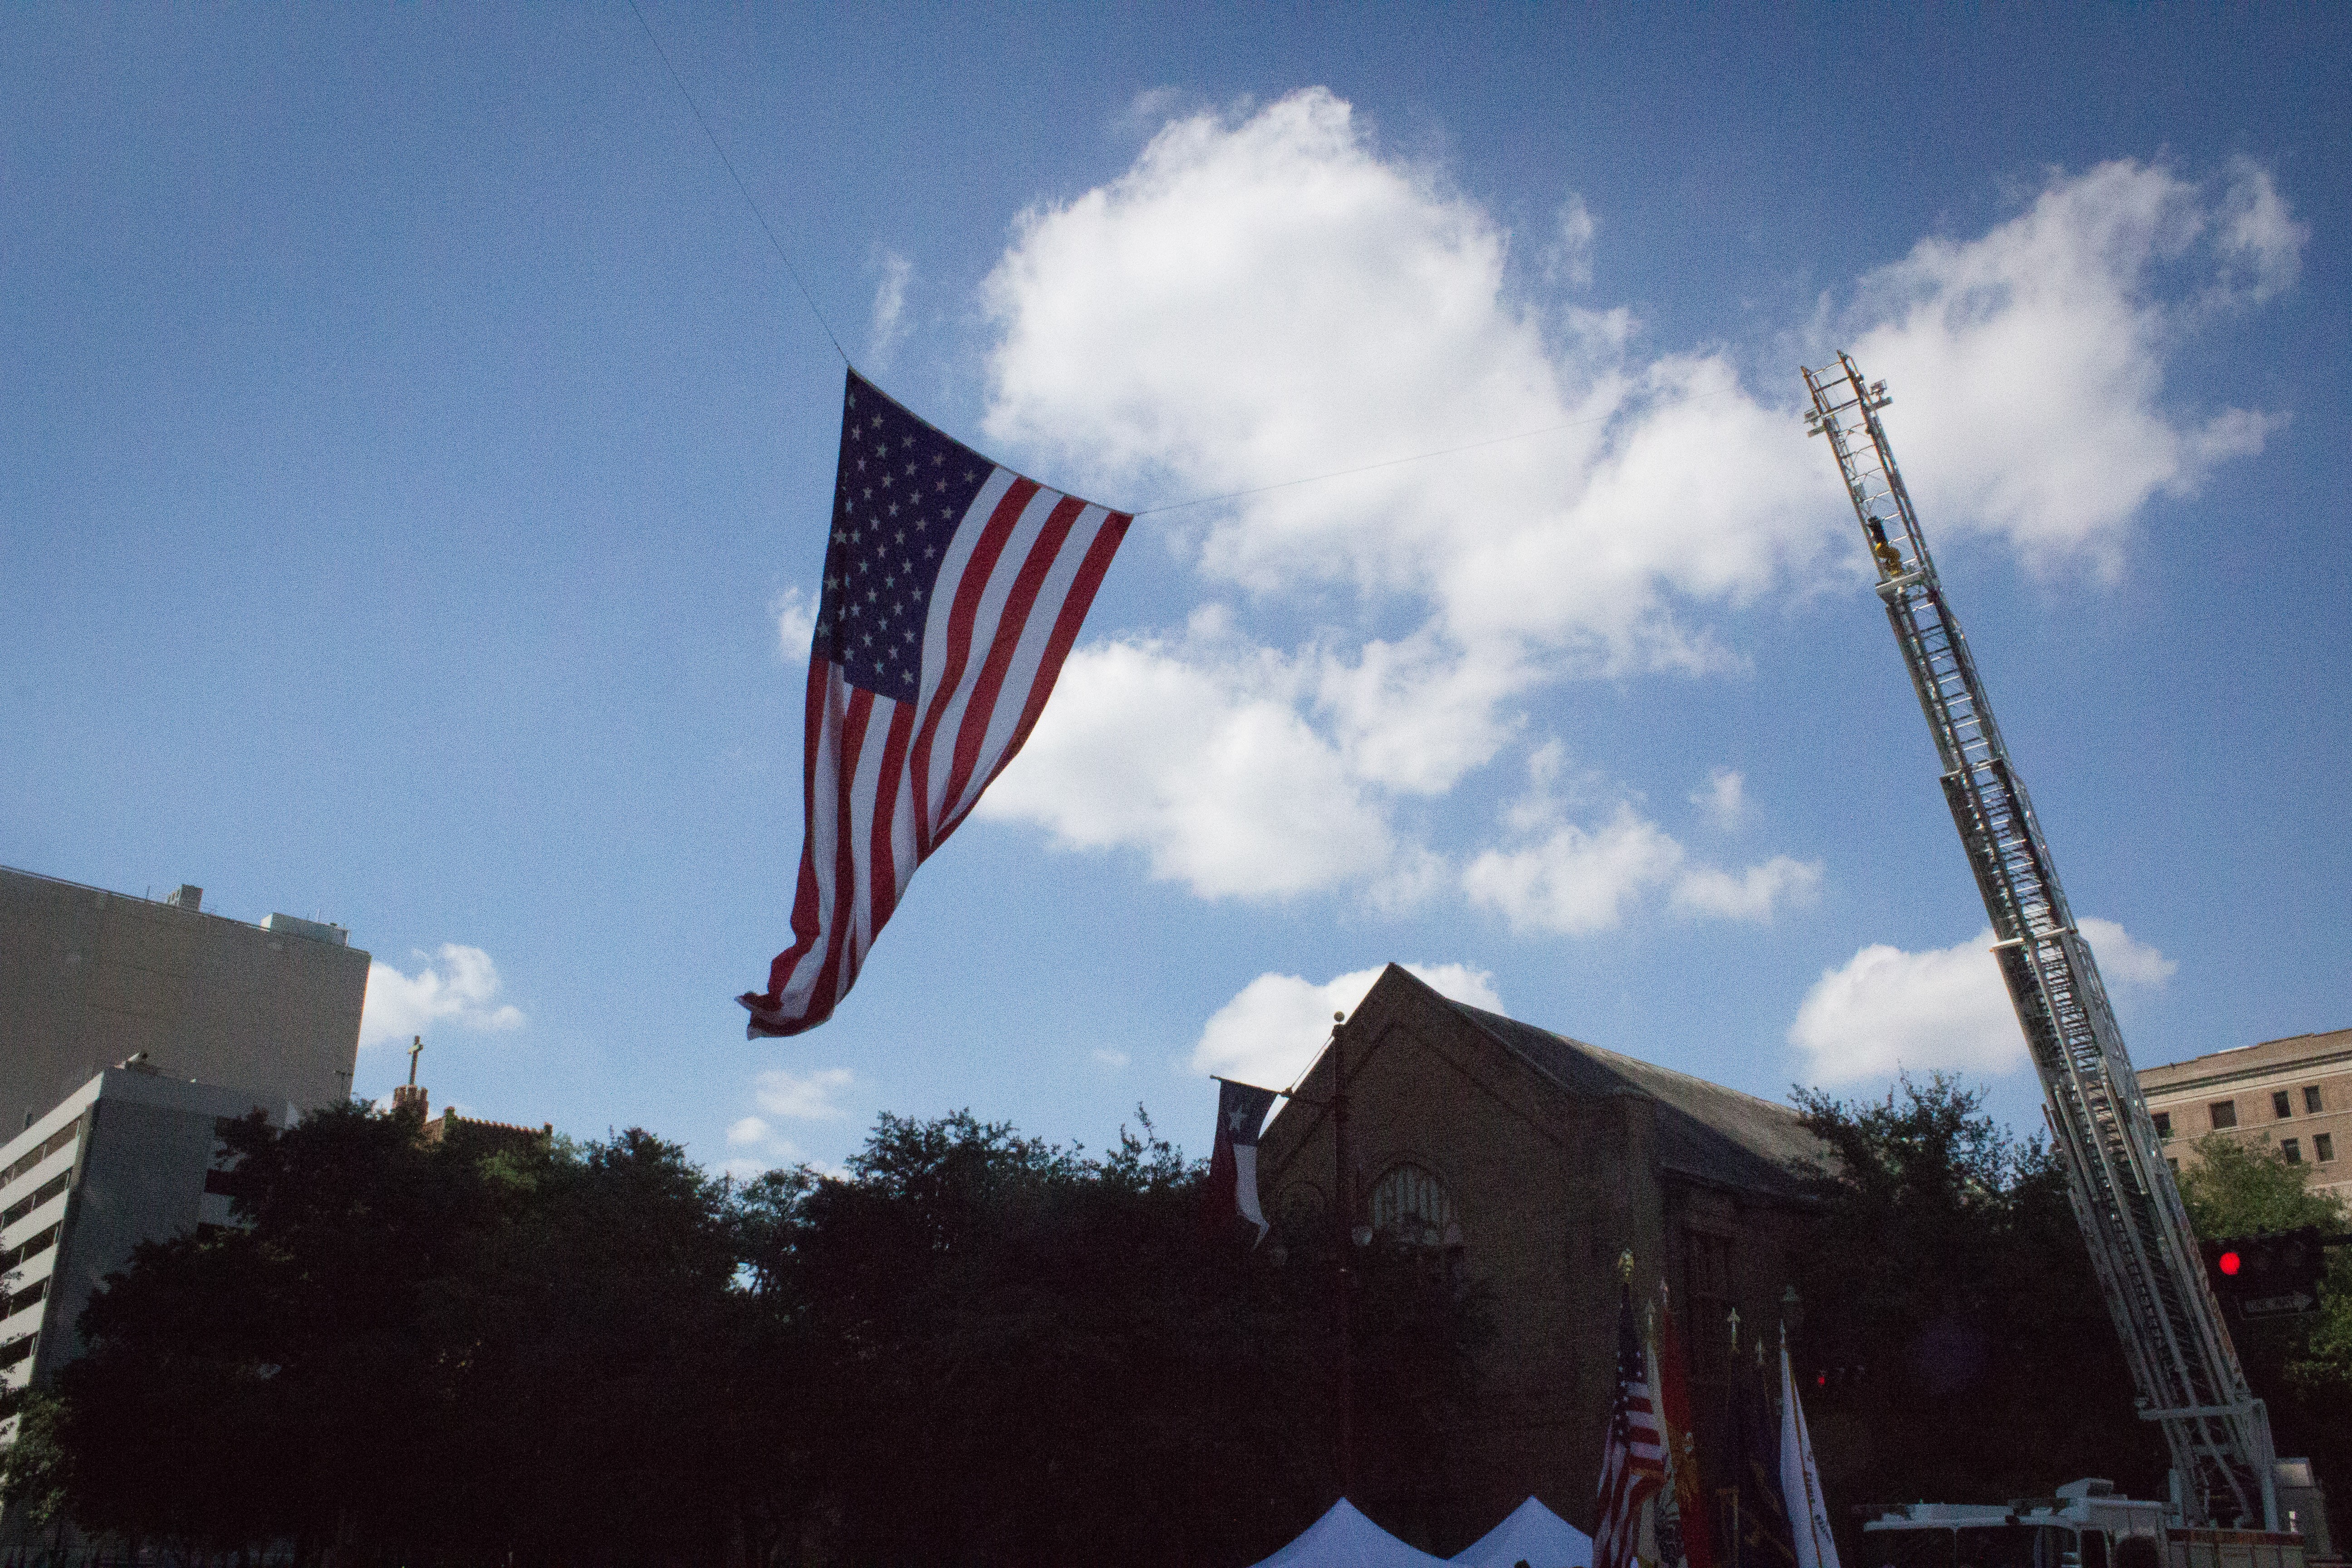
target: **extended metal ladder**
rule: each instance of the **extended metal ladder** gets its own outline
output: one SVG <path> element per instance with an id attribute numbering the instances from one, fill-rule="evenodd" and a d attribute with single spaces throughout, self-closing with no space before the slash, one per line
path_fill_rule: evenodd
<path id="1" fill-rule="evenodd" d="M 1944 792 L 1996 936 L 1994 952 L 2043 1088 L 2055 1145 L 2068 1170 L 2070 1197 L 2133 1372 L 2142 1417 L 2161 1422 L 2172 1454 L 2176 1499 L 2187 1525 L 2229 1521 L 2278 1530 L 2273 1443 L 2263 1404 L 2251 1395 L 2088 946 L 2077 931 L 2022 782 L 2014 773 L 1960 629 L 1948 606 L 1877 412 L 1890 402 L 1884 382 L 1870 384 L 1843 352 L 1834 369 L 1802 371 L 1812 400 L 1808 432 L 1828 437 L 1877 569 L 1878 588 L 1938 750 Z"/>

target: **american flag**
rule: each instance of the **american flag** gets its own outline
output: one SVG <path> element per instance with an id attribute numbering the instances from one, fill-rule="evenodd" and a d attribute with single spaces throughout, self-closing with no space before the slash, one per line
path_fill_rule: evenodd
<path id="1" fill-rule="evenodd" d="M 1621 1286 L 1618 1380 L 1608 1424 L 1598 1487 L 1592 1568 L 1633 1568 L 1643 1504 L 1662 1489 L 1664 1478 L 1664 1456 L 1643 1349 L 1636 1331 L 1629 1286 Z"/>
<path id="2" fill-rule="evenodd" d="M 749 1037 L 793 1035 L 824 1022 L 845 995 L 917 866 L 944 842 L 1032 731 L 1130 517 L 1055 491 L 993 463 L 924 422 L 852 371 L 847 379 L 831 536 L 808 672 L 804 767 L 804 840 L 792 918 L 794 943 L 773 961 L 766 993 L 745 993 Z"/>

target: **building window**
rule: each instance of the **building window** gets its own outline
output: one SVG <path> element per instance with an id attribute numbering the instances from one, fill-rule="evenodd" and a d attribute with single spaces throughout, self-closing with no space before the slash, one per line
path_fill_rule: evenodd
<path id="1" fill-rule="evenodd" d="M 2320 1163 L 2333 1162 L 2334 1156 L 2331 1133 L 2319 1133 L 2313 1136 L 2314 1158 Z"/>
<path id="2" fill-rule="evenodd" d="M 2322 1090 L 2318 1086 L 2306 1086 L 2302 1089 L 2305 1114 L 2318 1114 L 2323 1109 Z"/>
<path id="3" fill-rule="evenodd" d="M 2234 1100 L 2210 1103 L 2209 1110 L 2211 1127 L 2217 1130 L 2234 1128 L 2237 1124 L 2237 1116 Z"/>
<path id="4" fill-rule="evenodd" d="M 2158 1111 L 2153 1114 L 2153 1120 L 2156 1130 L 2161 1141 L 2170 1141 L 2174 1135 L 2169 1113 Z"/>
<path id="5" fill-rule="evenodd" d="M 1371 1218 L 1374 1228 L 1411 1245 L 1460 1247 L 1461 1231 L 1454 1204 L 1436 1176 L 1417 1165 L 1401 1164 L 1390 1170 L 1374 1188 L 1371 1197 Z"/>
<path id="6" fill-rule="evenodd" d="M 2271 1098 L 2275 1119 L 2288 1119 L 2293 1115 L 2291 1098 L 2288 1092 L 2284 1090 L 2273 1091 Z"/>
<path id="7" fill-rule="evenodd" d="M 2288 1137 L 2281 1142 L 2281 1150 L 2284 1160 L 2290 1164 L 2300 1164 L 2302 1160 L 2299 1140 Z"/>

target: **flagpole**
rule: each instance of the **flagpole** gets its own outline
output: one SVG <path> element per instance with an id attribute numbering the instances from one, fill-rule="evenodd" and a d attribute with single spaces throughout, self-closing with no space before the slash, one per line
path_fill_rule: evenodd
<path id="1" fill-rule="evenodd" d="M 1349 1266 L 1353 1243 L 1352 1187 L 1349 1178 L 1348 1139 L 1348 1100 L 1345 1074 L 1345 1015 L 1335 1012 L 1330 1042 L 1333 1070 L 1332 1109 L 1336 1170 L 1334 1207 L 1338 1221 L 1339 1264 L 1338 1270 L 1338 1454 L 1341 1498 L 1345 1499 L 1353 1489 L 1352 1414 L 1353 1395 L 1351 1346 L 1352 1292 Z"/>

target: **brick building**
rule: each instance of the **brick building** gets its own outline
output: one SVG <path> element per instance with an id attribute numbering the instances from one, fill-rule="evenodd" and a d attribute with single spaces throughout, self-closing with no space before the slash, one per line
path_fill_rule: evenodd
<path id="1" fill-rule="evenodd" d="M 2311 1186 L 2352 1201 L 2352 1029 L 2286 1037 L 2141 1069 L 2137 1076 L 2176 1174 L 2196 1164 L 2195 1142 L 2217 1131 L 2242 1142 L 2272 1148 L 2292 1163 L 2312 1166 Z"/>
<path id="2" fill-rule="evenodd" d="M 1619 1255 L 1634 1252 L 1636 1292 L 1654 1291 L 1662 1277 L 1689 1336 L 1700 1451 L 1718 1450 L 1731 1352 L 1725 1321 L 1735 1307 L 1748 1335 L 1775 1322 L 1806 1215 L 1789 1166 L 1822 1152 L 1790 1109 L 1444 998 L 1400 967 L 1390 965 L 1349 1021 L 1343 1040 L 1356 1218 L 1405 1237 L 1458 1251 L 1460 1268 L 1491 1292 L 1493 1338 L 1484 1352 L 1482 1406 L 1474 1429 L 1458 1435 L 1446 1476 L 1361 1479 L 1362 1500 L 1422 1536 L 1465 1541 L 1531 1494 L 1587 1531 L 1615 1367 Z M 1327 1204 L 1335 1184 L 1335 1145 L 1328 1102 L 1334 1082 L 1328 1048 L 1265 1132 L 1259 1152 L 1260 1189 L 1270 1207 Z"/>

